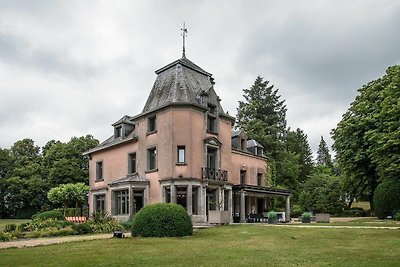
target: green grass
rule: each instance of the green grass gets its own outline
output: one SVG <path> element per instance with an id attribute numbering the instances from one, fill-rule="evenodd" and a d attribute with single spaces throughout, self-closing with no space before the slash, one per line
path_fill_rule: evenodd
<path id="1" fill-rule="evenodd" d="M 25 223 L 30 221 L 32 220 L 26 219 L 0 219 L 0 231 L 3 231 L 5 226 L 5 225 L 10 224 L 16 224 L 18 226 L 20 224 Z"/>
<path id="2" fill-rule="evenodd" d="M 364 210 L 370 210 L 370 203 L 367 201 L 361 201 L 359 202 L 353 202 L 351 206 L 353 208 L 357 208 L 355 207 L 362 208 Z"/>
<path id="3" fill-rule="evenodd" d="M 233 225 L 197 230 L 193 236 L 180 238 L 144 238 L 110 239 L 69 243 L 31 248 L 0 250 L 0 266 L 147 266 L 273 266 L 398 266 L 400 259 L 400 230 L 372 229 L 323 229 L 319 228 L 275 227 L 256 225 Z"/>
<path id="4" fill-rule="evenodd" d="M 388 220 L 382 220 L 375 218 L 361 218 L 359 219 L 354 219 L 353 221 L 345 222 L 340 222 L 320 223 L 313 223 L 310 225 L 316 225 L 316 226 L 320 225 L 339 226 L 351 226 L 360 227 L 358 226 L 365 227 L 400 227 L 400 221 L 391 220 L 387 219 Z"/>

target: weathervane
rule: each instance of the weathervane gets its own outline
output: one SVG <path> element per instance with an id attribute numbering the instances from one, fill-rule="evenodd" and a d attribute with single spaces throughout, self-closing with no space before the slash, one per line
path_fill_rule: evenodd
<path id="1" fill-rule="evenodd" d="M 181 35 L 183 38 L 183 52 L 182 57 L 185 58 L 186 58 L 185 51 L 185 37 L 186 37 L 188 32 L 184 21 L 183 26 L 183 28 L 181 28 L 182 33 Z"/>

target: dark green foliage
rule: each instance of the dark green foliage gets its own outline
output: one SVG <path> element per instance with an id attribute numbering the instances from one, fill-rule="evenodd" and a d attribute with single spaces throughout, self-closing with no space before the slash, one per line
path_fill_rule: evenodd
<path id="1" fill-rule="evenodd" d="M 61 212 L 54 210 L 50 210 L 52 211 L 47 211 L 37 214 L 33 215 L 32 218 L 34 220 L 42 220 L 51 219 L 64 220 L 64 216 L 63 215 Z"/>
<path id="2" fill-rule="evenodd" d="M 65 210 L 65 217 L 80 216 L 85 216 L 85 218 L 88 214 L 88 209 L 86 208 L 80 209 L 82 208 L 68 208 L 66 209 Z M 60 208 L 56 209 L 53 209 L 53 211 L 58 211 L 62 213 L 62 214 L 64 213 L 64 209 Z"/>
<path id="3" fill-rule="evenodd" d="M 314 169 L 309 179 L 304 183 L 302 192 L 299 197 L 299 203 L 304 210 L 314 211 L 316 213 L 328 213 L 336 215 L 341 213 L 345 205 L 341 192 L 340 178 L 334 174 L 330 168 L 323 166 L 319 166 Z"/>
<path id="4" fill-rule="evenodd" d="M 316 162 L 317 166 L 325 166 L 331 168 L 333 171 L 333 166 L 332 159 L 330 154 L 329 149 L 325 141 L 321 135 L 321 138 L 318 149 L 317 153 L 317 157 Z"/>
<path id="5" fill-rule="evenodd" d="M 311 221 L 311 213 L 307 212 L 304 212 L 302 215 L 302 223 L 310 223 Z"/>
<path id="6" fill-rule="evenodd" d="M 111 233 L 111 232 L 124 230 L 124 226 L 116 221 L 114 218 L 107 213 L 103 211 L 94 211 L 91 215 L 90 219 L 88 223 L 92 228 L 92 232 L 97 233 Z"/>
<path id="7" fill-rule="evenodd" d="M 132 226 L 132 236 L 153 237 L 165 237 L 184 236 L 191 235 L 193 231 L 192 227 L 192 222 L 190 217 L 182 206 L 172 203 L 160 203 L 147 206 L 141 209 L 135 216 Z"/>
<path id="8" fill-rule="evenodd" d="M 66 221 L 59 220 L 50 218 L 46 219 L 35 219 L 18 227 L 18 230 L 23 231 L 36 231 L 46 229 L 59 229 L 63 228 L 70 227 L 74 224 L 73 223 Z"/>
<path id="9" fill-rule="evenodd" d="M 16 230 L 17 229 L 17 225 L 15 224 L 7 224 L 6 226 L 5 224 L 4 231 L 5 232 L 11 232 Z"/>
<path id="10" fill-rule="evenodd" d="M 397 180 L 386 180 L 379 184 L 375 191 L 374 198 L 374 208 L 375 214 L 378 218 L 383 219 L 389 216 L 393 216 L 396 212 L 400 211 L 400 181 L 396 179 Z"/>
<path id="11" fill-rule="evenodd" d="M 72 227 L 73 230 L 75 230 L 76 234 L 79 235 L 87 234 L 92 233 L 92 226 L 88 223 L 83 223 L 81 224 L 74 224 Z"/>
<path id="12" fill-rule="evenodd" d="M 359 94 L 351 105 L 349 109 L 343 116 L 336 129 L 332 130 L 332 136 L 334 140 L 333 146 L 336 151 L 336 156 L 340 169 L 344 175 L 344 188 L 346 192 L 352 198 L 367 195 L 372 208 L 373 206 L 374 192 L 380 181 L 387 179 L 398 179 L 400 176 L 400 102 L 400 66 L 396 65 L 387 69 L 386 74 L 381 78 L 371 82 L 359 89 Z"/>
<path id="13" fill-rule="evenodd" d="M 398 211 L 394 216 L 394 218 L 396 221 L 400 221 L 400 211 Z"/>

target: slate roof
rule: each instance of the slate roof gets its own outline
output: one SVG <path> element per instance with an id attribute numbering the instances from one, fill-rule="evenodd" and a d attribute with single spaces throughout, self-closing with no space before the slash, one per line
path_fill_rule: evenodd
<path id="1" fill-rule="evenodd" d="M 264 148 L 260 143 L 253 139 L 252 140 L 248 140 L 247 142 L 247 146 L 248 148 L 253 147 L 257 147 Z"/>
<path id="2" fill-rule="evenodd" d="M 200 94 L 208 94 L 213 87 L 214 82 L 211 74 L 205 71 L 185 57 L 183 57 L 175 61 L 156 71 L 157 77 L 143 110 L 143 114 L 169 104 L 186 104 L 201 105 L 200 98 Z M 220 114 L 225 114 L 222 109 L 223 108 L 219 105 L 218 109 Z"/>
<path id="3" fill-rule="evenodd" d="M 112 124 L 112 126 L 116 126 L 116 125 L 124 123 L 132 125 L 134 125 L 133 120 L 132 122 L 133 117 L 126 115 L 124 116 L 116 122 Z"/>
<path id="4" fill-rule="evenodd" d="M 116 139 L 114 135 L 104 141 L 94 148 L 82 154 L 84 155 L 88 155 L 91 153 L 105 149 L 111 147 L 115 145 L 121 144 L 130 141 L 135 141 L 137 140 L 137 136 L 136 136 L 134 131 L 133 131 L 125 137 L 121 136 L 117 138 Z"/>
<path id="5" fill-rule="evenodd" d="M 109 183 L 110 186 L 123 183 L 140 182 L 149 182 L 149 180 L 145 178 L 138 175 L 139 174 L 134 174 L 132 175 L 127 175 L 127 176 L 113 181 Z"/>

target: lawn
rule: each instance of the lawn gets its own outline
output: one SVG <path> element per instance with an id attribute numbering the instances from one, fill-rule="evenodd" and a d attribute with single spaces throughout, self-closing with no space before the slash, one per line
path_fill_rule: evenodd
<path id="1" fill-rule="evenodd" d="M 180 238 L 135 238 L 86 241 L 31 248 L 0 250 L 0 266 L 126 266 L 268 266 L 391 266 L 398 266 L 400 259 L 400 230 L 374 229 L 333 229 L 263 226 L 255 225 L 240 225 L 224 226 L 207 229 L 196 230 L 193 236 Z"/>
<path id="2" fill-rule="evenodd" d="M 5 226 L 5 225 L 10 224 L 16 224 L 17 226 L 23 223 L 25 223 L 31 221 L 30 219 L 0 219 L 0 231 L 3 231 Z"/>

